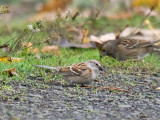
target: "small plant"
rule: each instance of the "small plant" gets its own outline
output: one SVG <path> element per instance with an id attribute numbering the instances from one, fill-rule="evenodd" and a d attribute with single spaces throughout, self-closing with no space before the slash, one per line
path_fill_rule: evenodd
<path id="1" fill-rule="evenodd" d="M 3 6 L 0 7 L 0 14 L 10 13 L 10 11 L 8 7 L 3 5 Z"/>

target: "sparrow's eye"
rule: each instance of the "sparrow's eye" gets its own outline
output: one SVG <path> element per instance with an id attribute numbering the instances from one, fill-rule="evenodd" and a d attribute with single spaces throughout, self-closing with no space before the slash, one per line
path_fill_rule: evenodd
<path id="1" fill-rule="evenodd" d="M 98 68 L 100 69 L 98 70 L 103 71 L 103 68 L 101 67 Z"/>

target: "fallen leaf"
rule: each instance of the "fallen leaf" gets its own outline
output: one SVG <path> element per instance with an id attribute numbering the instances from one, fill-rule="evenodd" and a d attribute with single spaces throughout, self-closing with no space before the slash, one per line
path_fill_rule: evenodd
<path id="1" fill-rule="evenodd" d="M 31 47 L 33 46 L 31 42 L 27 42 L 29 43 L 24 43 L 23 42 L 22 47 L 28 47 L 27 50 L 28 53 L 37 54 L 41 52 L 44 53 L 53 53 L 58 56 L 60 54 L 60 50 L 59 50 L 58 46 L 52 45 L 54 46 L 45 46 L 40 50 L 39 48 L 35 48 Z"/>
<path id="2" fill-rule="evenodd" d="M 88 30 L 84 29 L 83 31 L 84 33 L 83 43 L 88 43 L 89 42 L 88 37 Z"/>
<path id="3" fill-rule="evenodd" d="M 35 48 L 31 51 L 34 53 L 39 53 L 40 52 L 39 48 Z"/>
<path id="4" fill-rule="evenodd" d="M 58 47 L 59 46 L 52 45 L 54 46 L 44 46 L 41 51 L 41 52 L 46 53 L 53 53 L 58 56 L 60 55 L 60 51 Z"/>
<path id="5" fill-rule="evenodd" d="M 30 42 L 26 42 L 28 43 L 22 43 L 22 47 L 31 47 L 32 45 L 32 43 Z"/>
<path id="6" fill-rule="evenodd" d="M 23 60 L 23 58 L 15 58 L 11 57 L 12 62 L 19 62 Z"/>
<path id="7" fill-rule="evenodd" d="M 18 62 L 22 61 L 23 58 L 19 58 L 7 57 L 1 57 L 0 60 L 0 62 Z"/>
<path id="8" fill-rule="evenodd" d="M 33 44 L 30 42 L 26 42 L 28 43 L 22 43 L 22 47 L 27 47 L 27 51 L 28 53 L 31 52 L 33 48 L 32 47 Z"/>
<path id="9" fill-rule="evenodd" d="M 101 44 L 106 41 L 111 40 L 115 40 L 116 38 L 115 34 L 113 33 L 108 33 L 104 35 L 102 35 L 99 37 L 97 37 L 93 35 L 90 36 L 90 41 L 92 42 L 101 43 Z"/>
<path id="10" fill-rule="evenodd" d="M 28 43 L 24 43 L 23 42 L 22 47 L 27 47 L 27 52 L 30 53 L 34 53 L 35 54 L 40 52 L 39 48 L 35 48 L 31 47 L 34 45 L 30 42 L 26 42 Z"/>
<path id="11" fill-rule="evenodd" d="M 0 60 L 0 62 L 12 62 L 11 57 L 1 57 Z"/>
<path id="12" fill-rule="evenodd" d="M 18 73 L 16 73 L 16 69 L 14 68 L 10 69 L 7 69 L 1 72 L 4 74 L 8 74 L 9 77 L 11 77 L 15 75 L 16 76 L 18 76 Z"/>

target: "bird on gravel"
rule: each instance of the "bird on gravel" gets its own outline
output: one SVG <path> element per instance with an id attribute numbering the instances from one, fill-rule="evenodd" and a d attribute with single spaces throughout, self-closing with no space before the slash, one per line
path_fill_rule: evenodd
<path id="1" fill-rule="evenodd" d="M 72 66 L 60 67 L 54 67 L 42 65 L 34 65 L 34 66 L 48 69 L 55 70 L 60 74 L 63 75 L 64 80 L 68 81 L 72 83 L 80 84 L 84 85 L 82 84 L 87 84 L 97 79 L 98 76 L 102 74 L 103 76 L 105 72 L 103 65 L 102 64 L 102 63 L 96 60 L 90 60 L 88 61 L 75 64 L 70 65 Z"/>
<path id="2" fill-rule="evenodd" d="M 117 59 L 121 61 L 122 60 L 132 59 L 137 60 L 143 59 L 148 55 L 151 53 L 160 53 L 160 46 L 156 45 L 159 41 L 148 41 L 136 39 L 122 38 L 118 38 L 120 39 L 110 40 L 105 42 L 101 44 L 97 43 L 96 43 L 99 50 L 100 54 L 101 57 L 106 56 L 110 56 Z"/>

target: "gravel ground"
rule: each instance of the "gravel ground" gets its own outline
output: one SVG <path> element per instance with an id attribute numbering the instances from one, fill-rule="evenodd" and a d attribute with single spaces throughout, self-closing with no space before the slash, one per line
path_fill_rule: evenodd
<path id="1" fill-rule="evenodd" d="M 156 90 L 156 87 L 160 86 L 160 77 L 158 74 L 150 75 L 135 75 L 113 74 L 108 74 L 107 77 L 102 79 L 98 82 L 93 82 L 91 86 L 100 86 L 117 87 L 128 90 L 128 92 L 103 89 L 102 90 L 94 88 L 88 89 L 77 87 L 66 86 L 58 84 L 53 81 L 49 83 L 47 88 L 38 88 L 32 87 L 27 84 L 10 83 L 14 86 L 14 91 L 11 93 L 5 93 L 6 96 L 12 96 L 9 98 L 5 99 L 5 97 L 1 97 L 0 108 L 0 119 L 5 120 L 5 119 L 16 120 L 52 120 L 67 120 L 65 119 L 78 120 L 90 119 L 99 120 L 121 120 L 119 119 L 128 120 L 156 120 L 160 119 L 160 91 Z M 43 82 L 43 80 L 39 80 L 35 77 L 33 80 L 37 82 L 35 83 Z"/>

